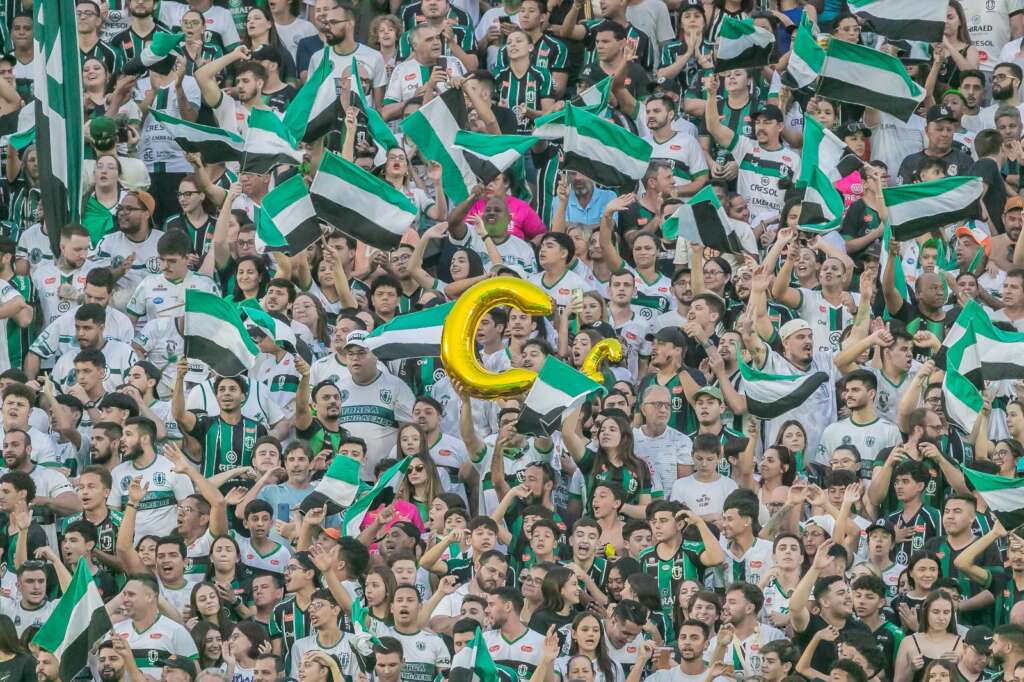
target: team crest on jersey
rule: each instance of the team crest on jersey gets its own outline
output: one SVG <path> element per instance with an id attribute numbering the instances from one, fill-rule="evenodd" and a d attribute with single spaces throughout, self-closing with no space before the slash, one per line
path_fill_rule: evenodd
<path id="1" fill-rule="evenodd" d="M 167 481 L 166 480 L 166 476 L 164 472 L 156 472 L 153 477 L 153 483 L 156 485 L 165 485 Z"/>
<path id="2" fill-rule="evenodd" d="M 191 558 L 186 558 L 185 561 L 185 571 L 188 572 L 192 570 L 194 566 L 194 560 Z"/>
<path id="3" fill-rule="evenodd" d="M 530 675 L 528 667 L 524 664 L 520 664 L 517 668 L 517 674 L 520 679 L 528 679 Z"/>
<path id="4" fill-rule="evenodd" d="M 225 459 L 228 463 L 233 465 L 237 462 L 238 458 L 236 453 L 232 449 L 225 454 Z"/>
<path id="5" fill-rule="evenodd" d="M 438 367 L 433 373 L 433 379 L 435 383 L 442 381 L 447 375 L 444 369 Z"/>
<path id="6" fill-rule="evenodd" d="M 866 445 L 869 447 L 874 447 L 876 439 L 872 436 L 868 436 L 865 441 Z"/>
<path id="7" fill-rule="evenodd" d="M 29 251 L 29 260 L 32 265 L 36 265 L 42 261 L 43 255 L 42 251 L 38 248 L 34 248 Z"/>
<path id="8" fill-rule="evenodd" d="M 389 389 L 381 389 L 379 393 L 379 397 L 381 401 L 385 404 L 391 404 L 393 397 L 393 392 Z"/>
<path id="9" fill-rule="evenodd" d="M 683 576 L 683 570 L 682 566 L 673 566 L 672 571 L 672 580 L 681 580 Z"/>
<path id="10" fill-rule="evenodd" d="M 148 653 L 148 659 L 152 664 L 156 664 L 159 659 L 159 652 L 156 650 L 150 650 Z"/>
<path id="11" fill-rule="evenodd" d="M 243 447 L 247 449 L 253 449 L 256 440 L 255 435 L 250 435 L 247 433 L 243 438 Z"/>
<path id="12" fill-rule="evenodd" d="M 128 490 L 130 486 L 132 480 L 131 476 L 125 476 L 121 479 L 120 484 L 122 490 Z"/>
<path id="13" fill-rule="evenodd" d="M 421 651 L 424 651 L 426 647 L 425 642 L 421 641 L 416 641 L 416 648 Z"/>
<path id="14" fill-rule="evenodd" d="M 70 302 L 66 300 L 61 300 L 58 304 L 57 309 L 58 307 L 58 312 L 63 313 L 67 312 L 71 306 Z"/>
<path id="15" fill-rule="evenodd" d="M 349 392 L 346 390 L 341 390 L 340 393 L 340 399 L 342 403 L 346 402 L 349 396 Z M 338 379 L 334 379 L 335 381 Z"/>
<path id="16" fill-rule="evenodd" d="M 154 274 L 158 273 L 160 270 L 160 263 L 158 257 L 152 257 L 147 260 L 146 264 L 148 271 Z"/>

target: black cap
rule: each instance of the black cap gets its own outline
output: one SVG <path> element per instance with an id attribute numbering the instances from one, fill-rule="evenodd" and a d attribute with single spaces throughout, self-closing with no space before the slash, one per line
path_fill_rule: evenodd
<path id="1" fill-rule="evenodd" d="M 599 321 L 587 326 L 596 331 L 604 338 L 614 338 L 617 336 L 613 326 L 609 323 L 605 321 Z"/>
<path id="2" fill-rule="evenodd" d="M 703 0 L 683 0 L 678 10 L 679 14 L 681 14 L 685 11 L 689 9 L 698 9 L 704 11 Z"/>
<path id="3" fill-rule="evenodd" d="M 888 523 L 883 520 L 877 520 L 868 526 L 865 530 L 865 535 L 868 536 L 875 530 L 883 530 L 888 533 L 891 537 L 895 538 L 895 532 L 891 524 Z"/>
<path id="4" fill-rule="evenodd" d="M 965 643 L 973 648 L 981 654 L 986 656 L 989 655 L 993 639 L 993 630 L 988 627 L 983 625 L 979 625 L 971 628 L 965 635 Z"/>
<path id="5" fill-rule="evenodd" d="M 784 115 L 780 108 L 775 105 L 767 104 L 751 116 L 751 119 L 755 121 L 759 118 L 763 117 L 780 122 L 784 122 Z"/>
<path id="6" fill-rule="evenodd" d="M 943 121 L 957 122 L 951 110 L 945 106 L 939 105 L 934 105 L 929 108 L 926 117 L 927 123 Z"/>
<path id="7" fill-rule="evenodd" d="M 577 78 L 577 82 L 583 82 L 591 84 L 596 84 L 608 76 L 596 61 L 585 66 L 580 72 Z"/>
<path id="8" fill-rule="evenodd" d="M 865 138 L 871 137 L 871 132 L 867 125 L 858 119 L 853 121 L 850 121 L 841 126 L 839 133 L 839 137 L 842 138 L 853 135 L 859 132 L 863 134 Z"/>
<path id="9" fill-rule="evenodd" d="M 676 346 L 683 349 L 687 347 L 686 337 L 680 329 L 676 327 L 666 327 L 656 332 L 654 339 L 656 341 L 671 343 Z"/>
<path id="10" fill-rule="evenodd" d="M 259 61 L 273 61 L 279 68 L 283 62 L 280 50 L 275 46 L 268 44 L 264 44 L 257 48 L 251 55 L 252 60 Z"/>
<path id="11" fill-rule="evenodd" d="M 861 252 L 861 258 L 869 260 L 878 261 L 880 260 L 881 250 L 881 244 L 879 240 L 873 242 Z"/>
<path id="12" fill-rule="evenodd" d="M 677 78 L 658 77 L 648 82 L 647 87 L 649 94 L 655 97 L 668 96 L 675 101 L 681 93 L 681 86 Z"/>
<path id="13" fill-rule="evenodd" d="M 163 667 L 177 669 L 186 672 L 192 680 L 196 680 L 197 672 L 195 663 L 190 659 L 186 657 L 172 654 L 167 658 L 163 660 Z"/>

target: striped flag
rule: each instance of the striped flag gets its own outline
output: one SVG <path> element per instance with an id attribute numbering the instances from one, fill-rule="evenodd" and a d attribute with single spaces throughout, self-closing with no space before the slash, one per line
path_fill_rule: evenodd
<path id="1" fill-rule="evenodd" d="M 425 160 L 440 163 L 442 170 L 442 185 L 449 200 L 454 204 L 466 201 L 477 182 L 475 174 L 461 151 L 454 147 L 457 132 L 466 126 L 467 116 L 465 101 L 461 90 L 449 89 L 420 108 L 401 123 L 402 131 L 414 142 Z"/>
<path id="2" fill-rule="evenodd" d="M 596 115 L 602 115 L 607 107 L 612 81 L 611 77 L 607 77 L 577 95 L 572 104 Z M 565 109 L 563 108 L 540 117 L 535 122 L 533 137 L 550 140 L 559 140 L 563 138 L 565 133 L 564 121 Z"/>
<path id="3" fill-rule="evenodd" d="M 835 39 L 829 39 L 817 92 L 821 96 L 840 101 L 878 109 L 906 121 L 912 116 L 925 95 L 925 91 L 910 78 L 899 59 L 881 51 Z"/>
<path id="4" fill-rule="evenodd" d="M 902 257 L 897 256 L 894 265 L 894 282 L 896 290 L 904 301 L 910 301 L 909 292 L 903 265 Z M 884 273 L 889 257 L 889 245 L 892 238 L 892 230 L 890 226 L 886 225 L 883 230 L 883 236 L 879 259 L 879 272 Z M 883 319 L 890 319 L 891 317 L 887 309 L 883 313 Z"/>
<path id="5" fill-rule="evenodd" d="M 980 213 L 978 201 L 984 192 L 983 182 L 979 177 L 956 176 L 933 181 L 917 183 L 884 189 L 883 194 L 894 236 L 898 241 L 907 241 L 945 226 L 979 217 Z"/>
<path id="6" fill-rule="evenodd" d="M 59 675 L 62 682 L 68 682 L 88 666 L 88 658 L 91 648 L 111 631 L 112 624 L 99 591 L 84 558 L 80 558 L 70 584 L 51 614 L 33 638 L 32 643 L 53 654 L 59 662 Z"/>
<path id="7" fill-rule="evenodd" d="M 279 184 L 266 194 L 257 212 L 257 239 L 263 242 L 265 251 L 282 251 L 290 256 L 297 254 L 321 238 L 322 234 L 311 197 L 302 176 L 298 174 Z"/>
<path id="8" fill-rule="evenodd" d="M 201 153 L 203 162 L 208 164 L 240 161 L 244 157 L 245 141 L 241 136 L 220 128 L 189 122 L 153 109 L 149 112 L 164 128 L 184 151 L 190 153 Z"/>
<path id="9" fill-rule="evenodd" d="M 720 73 L 728 70 L 757 68 L 770 64 L 776 37 L 770 32 L 755 25 L 751 19 L 738 20 L 725 14 L 721 26 L 715 61 L 715 72 Z"/>
<path id="10" fill-rule="evenodd" d="M 405 232 L 418 219 L 418 211 L 407 196 L 388 183 L 331 152 L 325 152 L 310 190 L 313 204 L 320 219 L 339 230 L 374 247 L 386 250 L 395 249 Z"/>
<path id="11" fill-rule="evenodd" d="M 368 630 L 369 612 L 363 604 L 361 599 L 355 599 L 352 603 L 351 617 L 354 633 L 348 638 L 349 646 L 361 671 L 367 674 L 374 670 L 375 658 L 373 650 L 373 644 L 380 644 L 379 638 Z"/>
<path id="12" fill-rule="evenodd" d="M 35 105 L 33 101 L 18 109 L 0 117 L 0 136 L 7 137 L 6 142 L 19 151 L 35 141 Z"/>
<path id="13" fill-rule="evenodd" d="M 279 313 L 271 314 L 264 310 L 257 301 L 251 299 L 241 304 L 239 308 L 247 328 L 254 328 L 273 339 L 277 345 L 291 352 L 296 351 L 297 338 L 288 321 L 279 317 Z"/>
<path id="14" fill-rule="evenodd" d="M 837 167 L 846 150 L 845 144 L 830 131 L 825 129 L 813 116 L 807 116 L 804 122 L 804 136 L 800 172 L 795 182 L 796 188 L 805 190 L 798 225 L 800 229 L 821 234 L 837 229 L 841 223 L 845 207 L 843 197 L 833 184 L 834 179 L 839 179 Z"/>
<path id="15" fill-rule="evenodd" d="M 303 502 L 303 509 L 319 508 L 326 505 L 328 515 L 336 514 L 353 503 L 360 488 L 360 462 L 353 458 L 342 454 L 336 454 L 331 460 L 329 467 L 320 481 Z"/>
<path id="16" fill-rule="evenodd" d="M 80 222 L 82 165 L 84 156 L 84 129 L 83 96 L 75 4 L 64 0 L 36 0 L 34 4 L 33 39 L 34 48 L 35 116 L 41 200 L 53 253 L 59 253 L 60 228 L 68 222 Z"/>
<path id="17" fill-rule="evenodd" d="M 743 250 L 732 223 L 710 185 L 705 187 L 677 209 L 676 213 L 661 226 L 664 239 L 671 240 L 680 237 L 691 243 L 700 244 L 724 253 L 741 254 Z"/>
<path id="18" fill-rule="evenodd" d="M 394 488 L 400 480 L 394 481 L 395 477 L 404 475 L 410 464 L 412 457 L 404 457 L 383 473 L 371 489 L 362 494 L 344 513 L 342 520 L 342 535 L 350 537 L 358 537 L 363 521 L 371 506 L 381 492 L 387 488 Z"/>
<path id="19" fill-rule="evenodd" d="M 511 135 L 496 135 L 459 130 L 455 138 L 455 147 L 461 151 L 466 162 L 481 182 L 488 183 L 517 162 L 538 140 L 534 136 Z"/>
<path id="20" fill-rule="evenodd" d="M 828 374 L 821 371 L 803 375 L 774 375 L 755 369 L 738 357 L 740 371 L 749 414 L 762 419 L 774 419 L 800 406 L 829 379 Z"/>
<path id="21" fill-rule="evenodd" d="M 498 668 L 492 658 L 485 643 L 481 629 L 477 628 L 473 638 L 452 658 L 449 676 L 449 682 L 498 682 L 499 678 Z"/>
<path id="22" fill-rule="evenodd" d="M 251 338 L 241 319 L 239 308 L 216 295 L 188 288 L 185 298 L 184 340 L 187 357 L 204 361 L 220 376 L 236 376 L 251 368 L 260 351 Z"/>
<path id="23" fill-rule="evenodd" d="M 978 493 L 985 502 L 988 508 L 1008 531 L 1015 531 L 1024 521 L 1024 478 L 1010 478 L 978 471 L 968 467 L 963 467 L 962 471 L 969 486 Z"/>
<path id="24" fill-rule="evenodd" d="M 454 306 L 454 301 L 445 304 L 428 308 L 418 312 L 401 314 L 389 322 L 374 329 L 365 339 L 368 346 L 379 360 L 386 361 L 425 357 L 440 357 L 440 351 L 442 330 L 445 320 Z"/>
<path id="25" fill-rule="evenodd" d="M 269 174 L 278 164 L 297 165 L 302 162 L 302 152 L 298 150 L 297 144 L 286 126 L 272 109 L 253 109 L 249 116 L 241 168 L 243 172 L 262 174 Z"/>
<path id="26" fill-rule="evenodd" d="M 891 39 L 902 39 L 932 43 L 942 42 L 948 4 L 931 0 L 848 0 L 849 10 L 863 21 L 865 27 L 878 34 Z"/>
<path id="27" fill-rule="evenodd" d="M 359 106 L 366 117 L 370 135 L 379 148 L 383 148 L 383 152 L 400 146 L 390 128 L 379 113 L 368 101 L 362 87 L 362 82 L 359 76 L 357 59 L 353 56 L 351 69 L 355 92 Z"/>
<path id="28" fill-rule="evenodd" d="M 782 76 L 783 83 L 794 89 L 806 88 L 814 85 L 822 70 L 825 59 L 825 50 L 818 44 L 815 34 L 814 25 L 806 13 L 804 13 L 793 41 L 789 59 L 786 70 Z"/>
<path id="29" fill-rule="evenodd" d="M 600 185 L 616 189 L 621 192 L 631 192 L 648 168 L 652 151 L 651 144 L 623 128 L 600 117 L 568 104 L 565 110 L 564 122 L 566 129 L 563 146 L 564 152 L 563 169 L 576 170 Z"/>
<path id="30" fill-rule="evenodd" d="M 978 311 L 985 315 L 972 300 L 962 310 L 944 338 L 942 347 L 936 359 L 940 365 L 945 364 L 945 374 L 943 378 L 943 392 L 945 400 L 945 411 L 948 419 L 970 433 L 983 405 L 982 390 L 984 386 L 981 363 L 975 327 Z"/>
<path id="31" fill-rule="evenodd" d="M 293 139 L 310 143 L 328 133 L 335 125 L 341 112 L 338 79 L 332 75 L 334 64 L 327 51 L 331 50 L 331 46 L 325 46 L 319 65 L 300 89 L 285 111 L 283 120 Z"/>
<path id="32" fill-rule="evenodd" d="M 139 58 L 143 66 L 148 68 L 158 63 L 172 54 L 185 39 L 184 33 L 173 33 L 162 31 L 158 31 L 153 34 L 152 39 L 145 45 L 139 55 Z"/>
<path id="33" fill-rule="evenodd" d="M 552 356 L 548 356 L 545 361 L 524 402 L 516 427 L 519 433 L 543 437 L 549 437 L 560 429 L 565 414 L 578 407 L 585 399 L 596 391 L 606 392 L 603 386 Z"/>

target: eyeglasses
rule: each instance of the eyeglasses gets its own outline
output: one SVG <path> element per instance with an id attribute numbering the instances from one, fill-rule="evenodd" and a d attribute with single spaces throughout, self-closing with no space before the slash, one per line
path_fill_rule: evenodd
<path id="1" fill-rule="evenodd" d="M 423 465 L 415 465 L 409 467 L 409 472 L 417 472 L 417 473 L 425 471 L 425 466 Z"/>
<path id="2" fill-rule="evenodd" d="M 543 579 L 530 576 L 523 576 L 520 580 L 521 583 L 526 584 L 534 584 L 541 583 Z"/>
<path id="3" fill-rule="evenodd" d="M 255 240 L 237 240 L 236 242 L 239 247 L 255 247 Z"/>
<path id="4" fill-rule="evenodd" d="M 192 27 L 204 25 L 201 20 L 189 20 L 187 21 L 182 21 L 182 27 Z"/>
<path id="5" fill-rule="evenodd" d="M 180 191 L 176 193 L 178 198 L 185 198 L 200 194 L 200 191 Z"/>
<path id="6" fill-rule="evenodd" d="M 645 405 L 654 407 L 656 409 L 667 409 L 671 406 L 668 402 L 662 401 L 649 401 L 642 403 Z"/>
<path id="7" fill-rule="evenodd" d="M 191 513 L 197 510 L 193 507 L 185 505 L 178 505 L 176 510 L 186 513 Z"/>
<path id="8" fill-rule="evenodd" d="M 89 10 L 76 10 L 75 14 L 77 18 L 83 18 L 98 17 L 100 13 Z"/>

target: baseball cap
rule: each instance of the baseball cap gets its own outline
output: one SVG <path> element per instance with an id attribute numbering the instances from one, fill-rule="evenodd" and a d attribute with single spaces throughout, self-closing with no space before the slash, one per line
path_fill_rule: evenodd
<path id="1" fill-rule="evenodd" d="M 784 341 L 793 334 L 805 330 L 810 330 L 811 328 L 809 323 L 802 319 L 793 319 L 786 323 L 780 328 L 779 333 L 780 339 Z"/>
<path id="2" fill-rule="evenodd" d="M 654 340 L 657 341 L 671 343 L 677 347 L 685 349 L 687 345 L 685 336 L 681 330 L 676 327 L 667 327 L 658 331 L 655 335 Z"/>
<path id="3" fill-rule="evenodd" d="M 810 525 L 815 525 L 822 529 L 828 536 L 830 538 L 834 536 L 836 521 L 832 516 L 824 514 L 811 517 L 801 525 L 801 530 L 805 529 Z"/>
<path id="4" fill-rule="evenodd" d="M 337 528 L 322 528 L 321 532 L 328 537 L 336 541 L 340 540 L 341 536 L 341 531 Z"/>
<path id="5" fill-rule="evenodd" d="M 703 4 L 702 0 L 684 0 L 678 10 L 681 15 L 684 12 L 689 9 L 698 9 L 704 12 Z"/>
<path id="6" fill-rule="evenodd" d="M 251 55 L 252 60 L 257 61 L 272 61 L 280 67 L 282 63 L 282 57 L 279 49 L 272 45 L 268 44 L 264 44 L 257 48 Z"/>
<path id="7" fill-rule="evenodd" d="M 945 106 L 939 105 L 934 105 L 929 108 L 926 117 L 927 123 L 942 121 L 946 121 L 955 122 L 956 120 L 951 110 Z"/>
<path id="8" fill-rule="evenodd" d="M 163 660 L 163 667 L 181 670 L 189 675 L 190 679 L 195 680 L 197 673 L 195 663 L 189 658 L 172 654 Z"/>
<path id="9" fill-rule="evenodd" d="M 694 401 L 702 395 L 705 395 L 724 403 L 724 399 L 721 390 L 716 386 L 702 386 L 693 394 Z"/>
<path id="10" fill-rule="evenodd" d="M 881 254 L 881 246 L 880 242 L 876 240 L 877 241 L 871 243 L 865 250 L 861 252 L 861 258 L 869 260 L 879 261 Z"/>
<path id="11" fill-rule="evenodd" d="M 595 63 L 592 63 L 587 65 L 582 69 L 577 77 L 577 82 L 584 82 L 590 84 L 595 84 L 603 80 L 607 75 L 599 65 Z"/>
<path id="12" fill-rule="evenodd" d="M 862 121 L 858 120 L 846 122 L 840 129 L 840 137 L 842 138 L 853 135 L 857 133 L 862 133 L 867 138 L 871 137 L 871 131 Z"/>
<path id="13" fill-rule="evenodd" d="M 1017 196 L 1009 197 L 1004 205 L 1003 212 L 1007 213 L 1014 210 L 1024 210 L 1024 198 Z"/>
<path id="14" fill-rule="evenodd" d="M 93 145 L 99 149 L 109 149 L 115 146 L 116 142 L 117 128 L 117 123 L 113 118 L 106 116 L 100 116 L 88 122 L 88 134 L 92 141 Z"/>
<path id="15" fill-rule="evenodd" d="M 976 227 L 972 228 L 965 225 L 956 228 L 954 234 L 957 237 L 969 237 L 982 247 L 986 255 L 990 252 L 991 246 L 990 236 L 982 230 Z"/>
<path id="16" fill-rule="evenodd" d="M 876 530 L 883 530 L 895 539 L 895 533 L 893 527 L 883 520 L 877 520 L 868 526 L 865 530 L 865 535 L 868 536 Z"/>
<path id="17" fill-rule="evenodd" d="M 344 347 L 355 346 L 369 350 L 370 349 L 365 339 L 368 335 L 368 332 L 361 330 L 353 330 L 346 338 L 346 342 Z"/>
<path id="18" fill-rule="evenodd" d="M 761 117 L 765 117 L 780 122 L 784 122 L 784 114 L 778 106 L 768 104 L 756 112 L 750 118 L 755 121 Z"/>
<path id="19" fill-rule="evenodd" d="M 155 200 L 151 194 L 144 190 L 135 190 L 128 193 L 135 196 L 139 201 L 147 210 L 151 217 L 155 212 L 156 205 Z"/>
<path id="20" fill-rule="evenodd" d="M 981 654 L 987 656 L 990 652 L 994 634 L 992 629 L 984 625 L 980 625 L 971 628 L 965 635 L 965 643 L 973 648 Z"/>
<path id="21" fill-rule="evenodd" d="M 943 98 L 947 95 L 951 94 L 957 96 L 966 104 L 967 102 L 966 97 L 959 89 L 955 88 L 949 88 L 942 93 Z"/>

